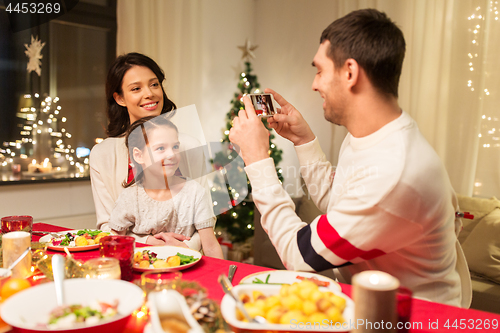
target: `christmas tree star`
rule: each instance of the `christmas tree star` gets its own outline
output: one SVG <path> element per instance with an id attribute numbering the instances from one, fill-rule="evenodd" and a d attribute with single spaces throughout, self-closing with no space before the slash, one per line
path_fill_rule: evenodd
<path id="1" fill-rule="evenodd" d="M 254 58 L 256 57 L 255 54 L 253 52 L 257 47 L 258 49 L 258 45 L 253 45 L 253 47 L 251 43 L 247 38 L 244 46 L 238 46 L 239 49 L 243 51 L 242 59 L 250 60 L 250 58 L 256 59 Z"/>
<path id="2" fill-rule="evenodd" d="M 41 51 L 45 44 L 40 42 L 42 41 L 37 38 L 39 37 L 35 38 L 31 35 L 31 45 L 24 44 L 26 48 L 25 54 L 28 56 L 29 60 L 27 67 L 28 74 L 29 72 L 34 71 L 41 77 L 41 62 L 40 60 L 44 57 L 41 55 Z"/>

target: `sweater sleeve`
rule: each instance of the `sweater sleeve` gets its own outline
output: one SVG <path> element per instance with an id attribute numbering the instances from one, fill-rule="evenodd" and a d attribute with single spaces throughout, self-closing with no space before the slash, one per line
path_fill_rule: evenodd
<path id="1" fill-rule="evenodd" d="M 304 180 L 311 198 L 320 211 L 325 212 L 327 211 L 331 193 L 332 185 L 335 173 L 335 170 L 329 161 L 327 161 L 326 157 L 321 148 L 317 136 L 313 141 L 299 146 L 295 146 L 300 165 L 301 175 Z"/>
<path id="2" fill-rule="evenodd" d="M 108 226 L 112 229 L 119 231 L 127 230 L 131 228 L 136 222 L 136 216 L 135 211 L 138 206 L 136 192 L 134 187 L 130 187 L 123 190 L 120 194 L 112 212 L 109 219 Z"/>
<path id="3" fill-rule="evenodd" d="M 114 205 L 114 201 L 111 195 L 105 185 L 103 179 L 101 172 L 98 168 L 97 163 L 94 163 L 96 157 L 91 154 L 90 161 L 90 171 L 91 185 L 92 191 L 95 207 L 97 222 L 97 229 L 102 229 L 103 225 L 107 223 L 109 219 L 111 213 L 111 209 Z"/>
<path id="4" fill-rule="evenodd" d="M 387 174 L 381 173 L 376 181 L 369 176 L 353 179 L 352 187 L 367 189 L 364 193 L 349 191 L 339 196 L 335 205 L 329 209 L 327 214 L 319 216 L 309 225 L 301 221 L 295 212 L 293 202 L 279 182 L 275 172 L 273 160 L 269 158 L 249 165 L 245 169 L 252 184 L 253 198 L 262 216 L 261 222 L 287 269 L 320 271 L 372 259 L 401 248 L 420 239 L 424 233 L 421 225 L 391 212 L 383 207 L 379 201 L 370 201 L 373 192 L 384 190 L 378 184 L 386 182 L 392 175 L 387 167 Z M 389 200 L 397 200 L 397 198 L 418 198 L 409 186 L 396 190 L 397 195 L 390 195 Z M 418 210 L 418 201 L 410 200 L 411 204 L 407 204 L 408 209 Z"/>
<path id="5" fill-rule="evenodd" d="M 252 185 L 252 193 L 253 199 L 257 207 L 261 214 L 261 223 L 263 228 L 268 234 L 282 261 L 287 269 L 310 271 L 314 269 L 300 258 L 302 258 L 297 242 L 298 231 L 308 225 L 295 214 L 295 206 L 289 195 L 285 192 L 276 174 L 274 162 L 271 157 L 248 165 L 245 169 Z"/>

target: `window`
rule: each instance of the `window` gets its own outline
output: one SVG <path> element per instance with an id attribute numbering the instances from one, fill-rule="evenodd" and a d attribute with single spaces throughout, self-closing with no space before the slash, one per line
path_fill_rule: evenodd
<path id="1" fill-rule="evenodd" d="M 18 32 L 11 30 L 6 10 L 0 11 L 0 111 L 0 185 L 34 182 L 63 181 L 88 178 L 89 174 L 87 156 L 96 139 L 105 137 L 105 81 L 108 67 L 115 57 L 116 51 L 116 0 L 87 0 L 80 2 L 67 13 L 49 22 Z M 27 68 L 29 59 L 25 52 L 28 48 L 34 50 L 41 48 L 40 75 L 35 71 L 28 72 Z"/>

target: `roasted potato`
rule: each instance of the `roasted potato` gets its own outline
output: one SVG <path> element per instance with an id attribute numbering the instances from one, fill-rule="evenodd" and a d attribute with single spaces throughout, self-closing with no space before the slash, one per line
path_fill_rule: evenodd
<path id="1" fill-rule="evenodd" d="M 180 265 L 180 257 L 176 255 L 175 256 L 171 256 L 167 258 L 167 262 L 169 266 L 167 267 L 175 267 Z"/>
<path id="2" fill-rule="evenodd" d="M 75 238 L 75 246 L 84 246 L 88 245 L 88 241 L 86 237 L 82 236 L 79 236 Z"/>
<path id="3" fill-rule="evenodd" d="M 150 267 L 150 263 L 149 260 L 140 260 L 139 263 L 139 267 L 142 268 L 148 268 Z"/>
<path id="4" fill-rule="evenodd" d="M 153 267 L 156 268 L 163 268 L 172 267 L 166 262 L 168 261 L 162 260 L 157 260 L 153 263 Z"/>

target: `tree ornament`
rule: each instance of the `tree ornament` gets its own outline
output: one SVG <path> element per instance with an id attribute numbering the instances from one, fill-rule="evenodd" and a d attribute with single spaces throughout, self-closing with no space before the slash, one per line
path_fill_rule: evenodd
<path id="1" fill-rule="evenodd" d="M 40 54 L 42 49 L 45 45 L 45 43 L 41 43 L 41 40 L 38 39 L 38 35 L 35 39 L 31 34 L 31 45 L 23 44 L 26 48 L 25 54 L 28 56 L 29 60 L 27 65 L 27 69 L 28 73 L 35 71 L 41 77 L 41 60 L 44 56 Z"/>
<path id="2" fill-rule="evenodd" d="M 253 52 L 257 47 L 258 49 L 258 45 L 253 45 L 253 47 L 251 43 L 247 38 L 244 46 L 238 46 L 238 48 L 242 51 L 243 51 L 242 59 L 246 60 L 247 61 L 252 60 L 249 58 L 255 59 L 256 57 L 254 53 Z M 242 72 L 244 73 L 241 73 L 241 77 L 245 77 L 246 72 Z"/>

